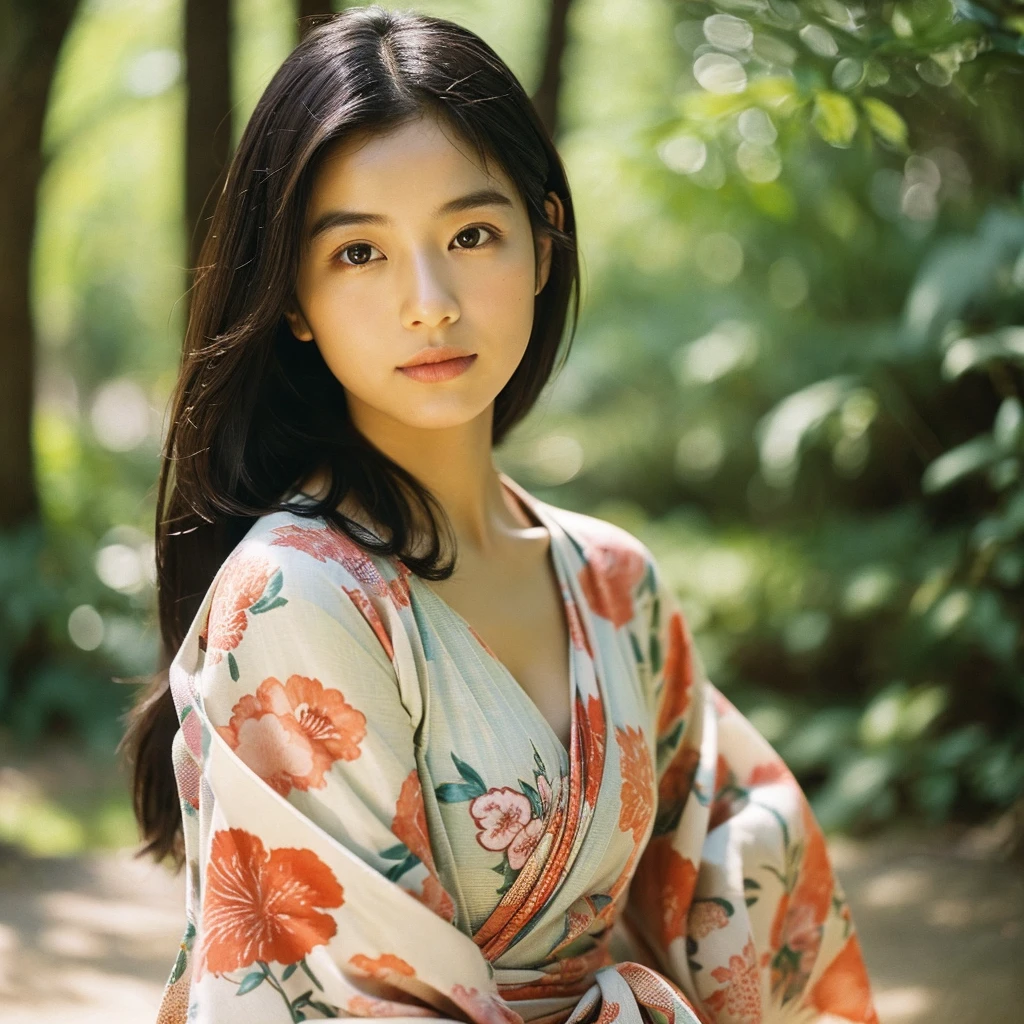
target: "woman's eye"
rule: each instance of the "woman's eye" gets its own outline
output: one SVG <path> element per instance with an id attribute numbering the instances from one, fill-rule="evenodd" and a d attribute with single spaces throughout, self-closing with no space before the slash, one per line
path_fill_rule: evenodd
<path id="1" fill-rule="evenodd" d="M 495 234 L 487 228 L 477 226 L 465 228 L 456 235 L 454 240 L 459 248 L 473 248 L 478 247 Z M 481 239 L 481 235 L 488 236 Z"/>
<path id="2" fill-rule="evenodd" d="M 479 225 L 472 227 L 464 227 L 455 237 L 459 245 L 455 248 L 462 249 L 480 249 L 488 243 L 500 238 L 500 233 L 496 228 Z M 366 266 L 370 263 L 380 262 L 372 258 L 371 253 L 380 251 L 376 246 L 372 246 L 369 242 L 355 242 L 339 250 L 335 258 L 339 263 L 343 263 L 347 266 Z M 481 230 L 487 237 L 481 243 L 480 238 Z"/>
<path id="3" fill-rule="evenodd" d="M 364 265 L 370 262 L 374 261 L 373 253 L 380 253 L 376 248 L 368 243 L 364 243 L 360 242 L 347 246 L 339 252 L 339 257 L 340 261 L 347 264 L 357 266 Z"/>

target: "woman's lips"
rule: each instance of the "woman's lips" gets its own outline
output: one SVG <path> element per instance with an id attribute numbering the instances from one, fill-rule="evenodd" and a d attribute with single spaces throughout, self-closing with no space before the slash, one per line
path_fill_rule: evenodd
<path id="1" fill-rule="evenodd" d="M 408 367 L 398 367 L 400 371 L 413 379 L 423 382 L 437 382 L 452 379 L 460 375 L 468 369 L 476 359 L 476 354 L 432 363 L 426 363 Z"/>

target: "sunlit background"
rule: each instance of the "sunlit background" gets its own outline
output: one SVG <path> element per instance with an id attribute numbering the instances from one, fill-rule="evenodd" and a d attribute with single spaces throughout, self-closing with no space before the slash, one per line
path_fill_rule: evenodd
<path id="1" fill-rule="evenodd" d="M 1012 0 L 928 0 L 859 4 L 828 0 L 439 0 L 414 5 L 479 31 L 534 91 L 552 60 L 561 71 L 552 116 L 574 191 L 585 272 L 584 311 L 569 361 L 531 416 L 497 454 L 500 466 L 540 498 L 620 523 L 650 545 L 682 601 L 710 676 L 770 740 L 801 779 L 826 830 L 861 931 L 883 1021 L 1019 1022 L 1021 998 L 1024 820 L 1024 403 L 1024 6 Z M 149 1020 L 177 948 L 184 883 L 129 861 L 136 838 L 125 777 L 113 755 L 136 678 L 156 667 L 153 523 L 158 456 L 183 336 L 191 242 L 184 187 L 187 80 L 183 0 L 53 0 L 73 10 L 46 108 L 31 273 L 32 342 L 36 356 L 32 454 L 39 510 L 0 519 L 0 936 L 0 1021 L 87 1021 Z M 298 38 L 291 0 L 233 0 L 230 137 L 236 141 L 265 84 Z M 16 31 L 32 0 L 0 0 L 0 35 Z M 566 15 L 564 48 L 549 46 L 553 10 Z"/>

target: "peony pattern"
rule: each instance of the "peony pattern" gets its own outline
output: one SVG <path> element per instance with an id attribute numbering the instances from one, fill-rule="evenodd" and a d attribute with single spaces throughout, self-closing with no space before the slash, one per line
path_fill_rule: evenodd
<path id="1" fill-rule="evenodd" d="M 338 760 L 351 761 L 360 756 L 360 744 L 366 736 L 366 719 L 364 714 L 347 703 L 339 690 L 324 687 L 318 679 L 293 674 L 283 683 L 272 676 L 262 681 L 254 695 L 245 695 L 234 705 L 229 725 L 216 728 L 218 732 L 248 766 L 278 793 L 286 797 L 291 789 L 307 790 L 325 787 L 327 770 Z"/>

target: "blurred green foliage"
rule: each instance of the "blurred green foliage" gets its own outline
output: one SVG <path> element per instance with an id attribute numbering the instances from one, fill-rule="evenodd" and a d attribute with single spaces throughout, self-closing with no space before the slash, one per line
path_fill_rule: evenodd
<path id="1" fill-rule="evenodd" d="M 909 813 L 936 820 L 989 816 L 1019 799 L 1024 787 L 1024 656 L 1020 633 L 1024 574 L 1024 194 L 1023 9 L 1010 2 L 793 3 L 788 0 L 576 0 L 564 66 L 561 148 L 575 192 L 586 278 L 585 312 L 570 360 L 533 415 L 498 454 L 499 464 L 541 497 L 621 523 L 649 543 L 682 599 L 710 675 L 780 751 L 806 786 L 826 827 L 866 828 Z M 112 684 L 156 665 L 151 533 L 158 446 L 180 346 L 185 236 L 182 226 L 180 4 L 174 0 L 84 2 L 60 68 L 46 132 L 47 169 L 34 267 L 41 364 L 35 441 L 45 513 L 43 529 L 0 539 L 0 719 L 12 741 L 31 746 L 47 733 L 77 736 L 100 752 L 112 749 L 132 688 Z M 546 3 L 439 0 L 418 7 L 463 22 L 490 40 L 531 88 L 538 78 Z M 235 135 L 291 40 L 285 0 L 242 0 L 237 6 Z M 22 692 L 11 693 L 11 654 L 35 631 L 40 652 Z"/>

